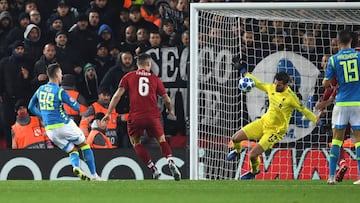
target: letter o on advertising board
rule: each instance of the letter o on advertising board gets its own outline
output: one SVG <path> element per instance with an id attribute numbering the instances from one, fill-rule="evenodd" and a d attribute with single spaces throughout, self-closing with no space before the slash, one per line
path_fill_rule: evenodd
<path id="1" fill-rule="evenodd" d="M 29 169 L 32 173 L 34 177 L 34 180 L 42 180 L 42 174 L 40 169 L 36 163 L 30 159 L 22 157 L 18 157 L 16 158 L 10 159 L 3 167 L 0 174 L 0 180 L 7 180 L 9 172 L 14 168 L 19 166 L 23 166 Z"/>
<path id="2" fill-rule="evenodd" d="M 101 176 L 102 178 L 107 180 L 112 170 L 118 166 L 126 166 L 130 168 L 134 173 L 136 181 L 137 180 L 144 180 L 144 175 L 142 169 L 137 162 L 130 158 L 124 157 L 119 157 L 111 160 L 105 165 L 102 171 Z"/>

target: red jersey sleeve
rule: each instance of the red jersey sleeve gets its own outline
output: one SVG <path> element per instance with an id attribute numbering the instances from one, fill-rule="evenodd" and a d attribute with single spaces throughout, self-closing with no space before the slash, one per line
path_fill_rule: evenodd
<path id="1" fill-rule="evenodd" d="M 162 80 L 161 82 L 160 78 L 156 77 L 157 79 L 157 84 L 158 82 L 157 86 L 157 90 L 156 91 L 158 95 L 162 96 L 166 94 L 167 93 L 164 86 Z"/>
<path id="2" fill-rule="evenodd" d="M 128 90 L 128 79 L 127 79 L 129 74 L 129 73 L 124 76 L 123 77 L 120 81 L 118 87 L 118 88 L 122 87 L 126 90 Z"/>

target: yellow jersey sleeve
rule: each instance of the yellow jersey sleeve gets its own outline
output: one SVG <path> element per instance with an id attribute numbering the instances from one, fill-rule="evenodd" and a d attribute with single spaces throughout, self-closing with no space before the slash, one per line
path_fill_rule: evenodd
<path id="1" fill-rule="evenodd" d="M 254 80 L 255 84 L 255 87 L 265 92 L 269 92 L 270 88 L 271 90 L 272 84 L 266 83 L 261 82 L 260 80 L 253 75 L 249 73 L 246 73 L 245 76 L 250 78 Z"/>
<path id="2" fill-rule="evenodd" d="M 300 102 L 299 98 L 291 91 L 291 103 L 294 107 L 296 109 L 300 112 L 309 120 L 315 123 L 316 123 L 316 115 Z"/>

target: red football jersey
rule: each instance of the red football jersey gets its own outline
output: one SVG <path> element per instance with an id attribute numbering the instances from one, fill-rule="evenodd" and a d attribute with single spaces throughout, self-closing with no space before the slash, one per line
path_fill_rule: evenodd
<path id="1" fill-rule="evenodd" d="M 166 94 L 165 88 L 161 80 L 155 75 L 143 69 L 138 69 L 138 70 L 127 73 L 122 79 L 119 84 L 119 87 L 123 87 L 127 91 L 128 91 L 130 103 L 129 121 L 133 118 L 149 118 L 160 117 L 160 112 L 157 103 L 157 95 L 162 96 Z"/>

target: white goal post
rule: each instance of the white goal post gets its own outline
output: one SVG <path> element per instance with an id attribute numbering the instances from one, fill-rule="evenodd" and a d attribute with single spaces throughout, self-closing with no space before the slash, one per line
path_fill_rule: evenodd
<path id="1" fill-rule="evenodd" d="M 318 86 L 323 72 L 321 62 L 324 57 L 336 53 L 337 49 L 334 39 L 338 30 L 347 28 L 355 32 L 360 30 L 360 2 L 344 2 L 332 3 L 326 2 L 308 3 L 222 3 L 191 3 L 190 8 L 190 100 L 190 179 L 194 180 L 203 179 L 237 179 L 242 172 L 248 168 L 247 152 L 251 146 L 251 142 L 244 146 L 244 150 L 235 161 L 226 161 L 226 154 L 230 151 L 229 141 L 232 134 L 245 125 L 263 114 L 266 110 L 266 95 L 262 92 L 255 89 L 245 95 L 237 87 L 239 76 L 238 71 L 232 67 L 232 58 L 239 55 L 243 63 L 256 77 L 265 82 L 272 83 L 274 75 L 278 70 L 287 71 L 292 78 L 293 88 L 305 105 L 312 109 L 316 101 L 320 100 L 323 90 Z M 314 126 L 295 112 L 289 129 L 283 141 L 267 152 L 263 153 L 260 170 L 259 179 L 327 179 L 328 144 L 331 140 L 325 118 L 321 126 Z M 345 148 L 345 157 L 351 169 L 345 178 L 357 179 L 357 166 L 354 160 L 355 155 L 351 147 Z M 330 108 L 325 116 L 332 112 Z"/>

